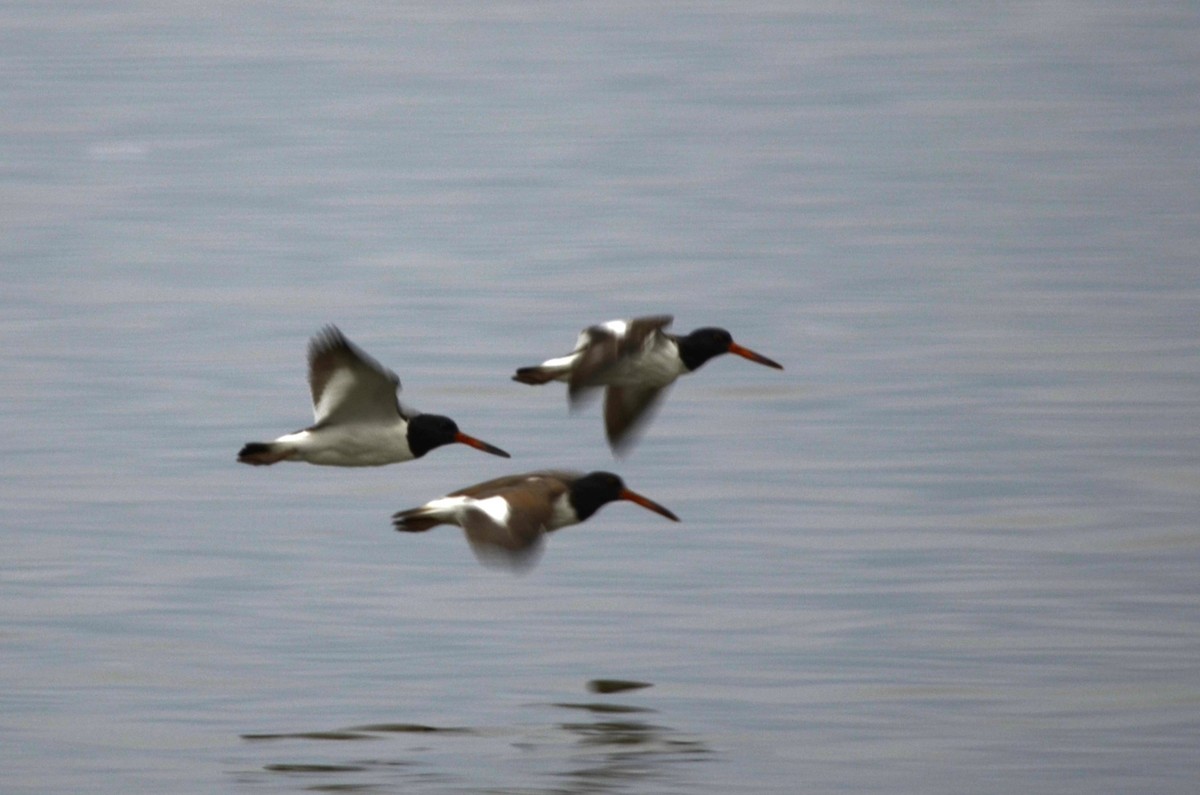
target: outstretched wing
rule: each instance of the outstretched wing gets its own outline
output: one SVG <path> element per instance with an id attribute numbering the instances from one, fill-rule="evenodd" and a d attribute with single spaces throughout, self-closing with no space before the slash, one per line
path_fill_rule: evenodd
<path id="1" fill-rule="evenodd" d="M 463 513 L 462 526 L 474 554 L 485 565 L 525 570 L 535 564 L 541 553 L 545 534 L 550 528 L 555 502 L 568 489 L 568 485 L 579 473 L 551 470 L 520 475 L 506 476 L 469 487 L 457 493 L 474 499 L 470 508 Z"/>
<path id="2" fill-rule="evenodd" d="M 463 518 L 463 529 L 474 555 L 484 565 L 518 570 L 531 568 L 540 557 L 543 547 L 544 527 L 532 524 L 515 527 L 498 523 L 480 509 L 468 509 Z"/>
<path id="3" fill-rule="evenodd" d="M 311 340 L 308 353 L 309 377 L 316 425 L 346 422 L 390 422 L 395 420 L 399 412 L 396 393 L 401 385 L 398 376 L 353 344 L 333 325 L 326 327 Z"/>
<path id="4" fill-rule="evenodd" d="M 653 415 L 665 393 L 666 388 L 645 388 L 609 386 L 605 392 L 604 414 L 606 433 L 610 446 L 619 455 L 626 453 L 636 441 L 645 425 Z"/>

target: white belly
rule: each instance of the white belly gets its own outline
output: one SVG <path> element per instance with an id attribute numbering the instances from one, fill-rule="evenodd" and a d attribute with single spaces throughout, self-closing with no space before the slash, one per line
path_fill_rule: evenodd
<path id="1" fill-rule="evenodd" d="M 604 381 L 605 385 L 618 386 L 634 386 L 646 388 L 662 388 L 670 384 L 680 376 L 684 370 L 681 360 L 665 345 L 623 358 L 607 371 Z"/>
<path id="2" fill-rule="evenodd" d="M 295 450 L 292 458 L 319 465 L 338 466 L 378 466 L 411 460 L 413 456 L 406 439 L 406 425 L 401 422 L 391 426 L 359 424 L 329 426 L 313 431 L 306 430 L 280 437 L 277 442 L 290 444 Z"/>

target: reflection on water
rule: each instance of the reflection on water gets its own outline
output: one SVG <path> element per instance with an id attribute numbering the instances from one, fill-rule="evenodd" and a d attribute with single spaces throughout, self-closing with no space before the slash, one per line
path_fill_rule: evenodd
<path id="1" fill-rule="evenodd" d="M 314 731 L 310 732 L 241 734 L 242 739 L 253 741 L 292 739 L 323 740 L 354 740 L 373 739 L 375 735 L 380 733 L 405 734 L 415 734 L 441 732 L 450 733 L 466 733 L 467 729 L 447 728 L 440 728 L 419 724 L 373 724 L 332 731 Z"/>
<path id="2" fill-rule="evenodd" d="M 712 752 L 703 742 L 683 736 L 671 728 L 635 720 L 563 723 L 560 728 L 578 736 L 579 747 L 570 759 L 577 766 L 563 773 L 562 777 L 571 782 L 567 792 L 615 792 L 627 788 L 639 788 L 650 780 L 660 785 L 672 779 L 682 779 L 678 783 L 686 782 L 686 774 L 678 769 L 681 763 L 706 760 Z"/>
<path id="3" fill-rule="evenodd" d="M 626 705 L 601 703 L 597 702 L 583 703 L 557 702 L 554 706 L 567 709 L 574 709 L 596 713 L 618 714 L 648 712 L 654 712 L 647 708 Z"/>
<path id="4" fill-rule="evenodd" d="M 605 694 L 630 691 L 652 687 L 651 683 L 630 680 L 610 679 L 595 679 L 587 682 L 587 688 L 590 692 Z"/>
<path id="5" fill-rule="evenodd" d="M 341 728 L 278 733 L 245 733 L 241 738 L 271 749 L 272 759 L 263 761 L 260 772 L 235 772 L 237 782 L 268 785 L 274 776 L 303 779 L 306 789 L 318 791 L 374 790 L 438 782 L 462 792 L 508 791 L 495 781 L 472 783 L 454 760 L 469 756 L 515 756 L 517 768 L 524 759 L 534 763 L 533 777 L 550 777 L 556 782 L 541 788 L 520 787 L 521 792 L 570 793 L 596 793 L 640 790 L 647 781 L 686 788 L 690 778 L 681 764 L 710 758 L 712 751 L 705 742 L 669 726 L 629 717 L 618 720 L 606 716 L 656 712 L 641 705 L 598 702 L 590 703 L 553 703 L 551 708 L 596 714 L 597 719 L 474 728 L 440 727 L 415 723 L 376 723 Z M 347 742 L 357 746 L 359 741 L 375 741 L 372 756 L 343 758 L 331 749 Z M 651 685 L 629 682 L 635 690 Z M 420 744 L 401 743 L 419 736 Z"/>

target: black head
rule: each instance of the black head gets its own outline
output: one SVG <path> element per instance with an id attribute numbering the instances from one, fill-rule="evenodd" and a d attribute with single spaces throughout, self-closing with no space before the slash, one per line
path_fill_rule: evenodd
<path id="1" fill-rule="evenodd" d="M 725 329 L 714 327 L 705 327 L 693 331 L 679 340 L 680 355 L 689 370 L 695 370 L 712 358 L 728 352 L 730 345 L 733 341 L 731 334 Z"/>
<path id="2" fill-rule="evenodd" d="M 709 360 L 722 354 L 731 353 L 763 365 L 778 369 L 783 369 L 781 365 L 770 359 L 735 343 L 730 333 L 726 329 L 715 327 L 704 327 L 693 331 L 678 340 L 680 356 L 685 366 L 693 372 Z"/>
<path id="3" fill-rule="evenodd" d="M 621 478 L 611 472 L 595 471 L 576 479 L 570 486 L 569 499 L 580 521 L 586 520 L 605 504 L 619 500 L 627 500 L 660 514 L 674 521 L 680 521 L 674 514 L 662 506 L 626 488 Z"/>
<path id="4" fill-rule="evenodd" d="M 420 458 L 433 449 L 452 443 L 462 443 L 488 453 L 506 458 L 511 457 L 508 453 L 483 441 L 462 433 L 455 422 L 447 416 L 428 414 L 418 414 L 409 419 L 406 436 L 409 447 L 415 458 Z"/>

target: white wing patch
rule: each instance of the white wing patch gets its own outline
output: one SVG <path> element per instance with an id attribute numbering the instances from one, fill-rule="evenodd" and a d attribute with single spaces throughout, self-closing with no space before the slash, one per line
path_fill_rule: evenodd
<path id="1" fill-rule="evenodd" d="M 587 346 L 591 339 L 590 328 L 584 328 L 577 337 L 576 343 L 572 352 L 576 352 L 580 351 Z"/>
<path id="2" fill-rule="evenodd" d="M 628 321 L 624 320 L 611 320 L 598 325 L 602 328 L 605 328 L 619 338 L 624 337 L 628 330 Z"/>
<path id="3" fill-rule="evenodd" d="M 422 508 L 424 513 L 453 521 L 461 525 L 463 516 L 467 511 L 478 510 L 498 525 L 505 525 L 510 515 L 509 503 L 502 497 L 492 497 L 477 500 L 468 496 L 456 495 L 439 498 L 426 503 Z"/>
<path id="4" fill-rule="evenodd" d="M 511 514 L 509 503 L 502 497 L 497 496 L 478 500 L 473 500 L 470 507 L 480 510 L 497 524 L 502 526 L 506 524 Z"/>

